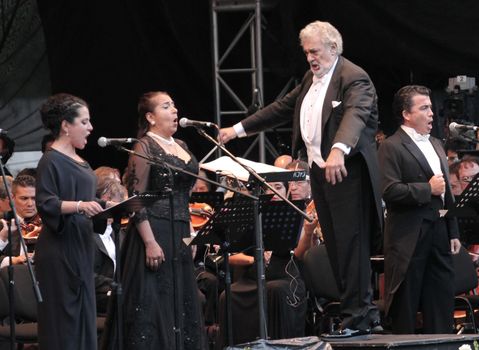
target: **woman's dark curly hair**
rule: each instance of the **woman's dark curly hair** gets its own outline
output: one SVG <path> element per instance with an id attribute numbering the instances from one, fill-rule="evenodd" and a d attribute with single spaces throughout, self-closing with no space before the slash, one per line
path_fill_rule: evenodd
<path id="1" fill-rule="evenodd" d="M 65 120 L 70 123 L 73 123 L 74 119 L 78 116 L 78 110 L 82 107 L 88 108 L 88 104 L 80 98 L 66 93 L 60 93 L 49 97 L 40 110 L 43 124 L 45 128 L 50 130 L 55 139 L 59 138 L 62 121 Z"/>

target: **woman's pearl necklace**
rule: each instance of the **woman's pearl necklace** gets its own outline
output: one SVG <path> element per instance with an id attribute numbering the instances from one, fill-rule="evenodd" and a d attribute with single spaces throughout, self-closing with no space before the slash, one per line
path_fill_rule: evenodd
<path id="1" fill-rule="evenodd" d="M 152 132 L 147 132 L 147 136 L 148 135 L 153 138 L 165 143 L 166 144 L 170 146 L 174 145 L 175 143 L 174 138 L 170 136 L 169 140 L 159 135 Z"/>

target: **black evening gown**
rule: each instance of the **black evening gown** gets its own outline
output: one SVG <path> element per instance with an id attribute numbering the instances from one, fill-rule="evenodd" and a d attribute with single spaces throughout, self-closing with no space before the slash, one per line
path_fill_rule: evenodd
<path id="1" fill-rule="evenodd" d="M 123 324 L 124 348 L 130 350 L 163 349 L 175 349 L 175 339 L 174 326 L 175 322 L 174 293 L 180 293 L 182 310 L 178 311 L 183 324 L 183 349 L 206 349 L 206 340 L 202 318 L 197 285 L 194 276 L 194 268 L 191 249 L 182 242 L 179 253 L 179 269 L 180 287 L 175 292 L 172 258 L 172 236 L 177 235 L 181 238 L 190 237 L 189 220 L 189 193 L 195 181 L 194 177 L 174 172 L 174 232 L 171 232 L 169 216 L 170 209 L 168 196 L 158 200 L 151 206 L 135 214 L 133 224 L 128 228 L 122 250 Z M 139 193 L 147 192 L 162 193 L 167 185 L 168 177 L 164 175 L 166 170 L 156 165 L 150 165 L 144 160 L 134 156 L 129 163 L 129 178 L 130 188 Z M 190 154 L 191 160 L 187 163 L 175 156 L 168 154 L 149 136 L 145 136 L 134 146 L 137 153 L 157 156 L 171 164 L 194 173 L 198 173 L 198 163 L 181 140 L 175 141 Z M 148 219 L 156 240 L 163 250 L 166 261 L 162 262 L 158 271 L 152 271 L 145 264 L 145 248 L 141 237 L 137 231 L 134 222 L 140 222 Z M 102 340 L 102 349 L 115 349 L 117 338 L 114 327 L 114 308 L 110 305 L 106 331 Z"/>
<path id="2" fill-rule="evenodd" d="M 80 163 L 53 149 L 44 154 L 38 165 L 36 188 L 36 203 L 43 222 L 43 229 L 36 246 L 35 255 L 35 268 L 43 300 L 38 306 L 38 323 L 39 345 L 42 350 L 93 350 L 97 348 L 96 315 L 93 264 L 94 244 L 92 222 L 83 214 L 61 214 L 61 201 L 91 201 L 95 199 L 96 177 L 87 162 Z"/>

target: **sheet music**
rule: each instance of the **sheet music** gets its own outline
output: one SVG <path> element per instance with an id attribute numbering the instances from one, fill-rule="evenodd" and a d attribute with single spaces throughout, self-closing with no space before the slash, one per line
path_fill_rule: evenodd
<path id="1" fill-rule="evenodd" d="M 230 158 L 225 155 L 210 162 L 201 164 L 201 168 L 210 171 L 218 173 L 221 175 L 228 176 L 236 178 L 241 181 L 248 181 L 249 173 L 239 164 L 234 161 Z M 283 168 L 277 167 L 270 165 L 252 161 L 242 158 L 236 158 L 243 164 L 250 167 L 258 173 L 281 172 L 294 172 L 291 170 L 287 170 Z"/>

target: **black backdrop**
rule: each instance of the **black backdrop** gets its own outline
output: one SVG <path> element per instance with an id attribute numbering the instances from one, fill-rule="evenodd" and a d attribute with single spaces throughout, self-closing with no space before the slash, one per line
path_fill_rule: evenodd
<path id="1" fill-rule="evenodd" d="M 101 149 L 95 144 L 98 136 L 117 137 L 136 136 L 136 102 L 141 93 L 152 90 L 166 90 L 172 95 L 179 109 L 179 115 L 195 119 L 213 120 L 213 78 L 212 49 L 209 1 L 205 0 L 85 0 L 79 1 L 57 0 L 43 0 L 38 2 L 46 39 L 51 76 L 52 92 L 69 92 L 85 98 L 90 104 L 94 131 L 83 154 L 94 167 L 104 164 L 124 167 L 127 156 L 112 149 Z M 329 21 L 339 29 L 344 39 L 344 56 L 363 67 L 371 76 L 378 91 L 382 126 L 389 134 L 395 127 L 390 115 L 391 95 L 402 85 L 412 83 L 423 84 L 437 90 L 444 90 L 449 76 L 464 75 L 479 78 L 479 2 L 473 1 L 427 0 L 423 1 L 347 0 L 322 1 L 302 0 L 279 0 L 273 10 L 266 12 L 263 55 L 265 67 L 271 67 L 271 75 L 279 77 L 294 75 L 300 77 L 307 68 L 297 40 L 298 31 L 306 24 L 316 19 Z M 200 159 L 211 147 L 191 130 L 179 130 L 176 136 L 185 140 Z M 226 42 L 232 34 L 223 24 L 219 39 Z M 272 99 L 265 90 L 266 102 Z M 244 58 L 237 56 L 235 64 Z"/>

